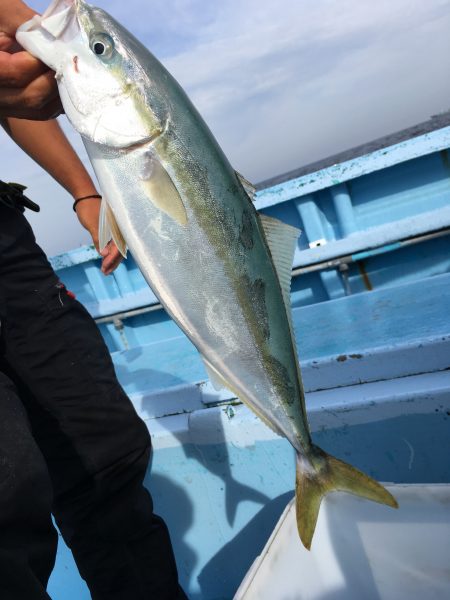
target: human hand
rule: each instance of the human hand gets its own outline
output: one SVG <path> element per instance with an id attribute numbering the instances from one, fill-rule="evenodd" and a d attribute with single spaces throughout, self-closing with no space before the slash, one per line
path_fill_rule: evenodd
<path id="1" fill-rule="evenodd" d="M 97 198 L 89 198 L 81 202 L 77 203 L 76 208 L 77 217 L 84 228 L 88 230 L 92 237 L 96 249 L 103 258 L 101 269 L 105 275 L 111 274 L 121 262 L 123 258 L 114 242 L 110 241 L 103 250 L 99 250 L 99 244 L 98 233 L 100 208 L 101 200 Z"/>
<path id="2" fill-rule="evenodd" d="M 0 30 L 0 118 L 12 117 L 36 120 L 45 120 L 56 117 L 63 112 L 53 71 L 49 70 L 43 63 L 33 57 L 27 52 L 23 51 L 12 36 Z"/>

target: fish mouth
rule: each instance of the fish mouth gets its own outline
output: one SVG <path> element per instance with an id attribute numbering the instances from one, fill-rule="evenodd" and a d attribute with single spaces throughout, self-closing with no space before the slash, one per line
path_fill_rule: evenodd
<path id="1" fill-rule="evenodd" d="M 49 5 L 42 15 L 42 19 L 44 20 L 59 13 L 63 12 L 68 9 L 73 8 L 78 4 L 78 0 L 53 0 Z"/>
<path id="2" fill-rule="evenodd" d="M 64 39 L 64 41 L 68 41 L 79 34 L 80 28 L 78 21 L 78 13 L 83 9 L 84 3 L 82 0 L 53 0 L 42 15 L 36 15 L 31 19 L 23 24 L 18 28 L 16 36 L 19 42 L 22 36 L 29 35 L 41 31 L 48 41 L 52 39 Z"/>
<path id="3" fill-rule="evenodd" d="M 74 47 L 72 41 L 77 46 L 84 33 L 79 22 L 79 11 L 83 11 L 86 7 L 85 3 L 80 0 L 53 0 L 42 15 L 36 15 L 31 19 L 20 26 L 15 34 L 19 44 L 57 73 L 56 78 L 59 83 L 63 78 L 63 72 L 68 59 L 72 62 L 75 70 L 77 70 L 78 60 L 77 52 L 63 52 L 61 44 L 67 43 L 67 49 Z M 72 89 L 67 94 L 74 110 L 80 112 L 76 97 L 72 98 Z"/>

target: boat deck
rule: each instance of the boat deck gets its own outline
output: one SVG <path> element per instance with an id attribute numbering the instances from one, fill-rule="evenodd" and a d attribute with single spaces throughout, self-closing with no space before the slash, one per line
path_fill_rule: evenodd
<path id="1" fill-rule="evenodd" d="M 402 483 L 438 483 L 450 481 L 450 255 L 450 126 L 418 136 L 320 170 L 298 174 L 259 191 L 256 208 L 303 229 L 295 257 L 292 290 L 293 319 L 307 395 L 306 400 L 313 438 L 321 447 L 383 481 Z M 293 494 L 295 471 L 293 452 L 289 444 L 266 427 L 227 391 L 216 392 L 209 382 L 197 351 L 161 308 L 141 276 L 131 256 L 111 277 L 103 278 L 95 250 L 84 247 L 51 260 L 61 278 L 96 319 L 114 360 L 118 377 L 152 434 L 155 456 L 146 482 L 154 497 L 156 510 L 166 518 L 173 539 L 181 580 L 191 600 L 230 600 L 256 556 L 260 553 Z M 62 541 L 49 590 L 54 600 L 89 600 L 89 595 Z"/>

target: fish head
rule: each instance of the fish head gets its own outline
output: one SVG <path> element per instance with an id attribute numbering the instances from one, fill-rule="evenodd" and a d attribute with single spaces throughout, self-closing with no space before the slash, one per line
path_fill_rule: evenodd
<path id="1" fill-rule="evenodd" d="M 143 80 L 145 75 L 124 41 L 124 33 L 131 37 L 114 19 L 103 10 L 89 5 L 81 0 L 54 0 L 42 15 L 37 15 L 19 27 L 15 37 L 23 47 L 55 71 L 62 103 L 67 117 L 77 131 L 85 138 L 93 142 L 114 148 L 124 148 L 145 142 L 163 128 L 161 121 L 146 104 L 143 92 Z"/>

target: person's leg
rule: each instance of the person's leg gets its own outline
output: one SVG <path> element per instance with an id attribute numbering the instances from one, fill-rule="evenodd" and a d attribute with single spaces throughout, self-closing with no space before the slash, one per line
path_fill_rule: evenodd
<path id="1" fill-rule="evenodd" d="M 72 550 L 80 572 L 90 588 L 93 600 L 169 600 L 185 597 L 179 587 L 176 567 L 168 532 L 163 520 L 154 515 L 151 496 L 142 485 L 150 454 L 150 438 L 145 425 L 138 417 L 116 378 L 109 353 L 95 324 L 84 308 L 67 294 L 36 244 L 30 230 L 20 221 L 21 231 L 11 252 L 15 268 L 8 271 L 8 256 L 3 256 L 4 271 L 7 301 L 5 336 L 7 340 L 7 360 L 29 393 L 27 405 L 35 437 L 47 462 L 54 489 L 54 514 L 66 542 Z"/>
<path id="2" fill-rule="evenodd" d="M 50 600 L 45 589 L 54 564 L 57 544 L 57 534 L 53 526 L 50 515 L 52 499 L 51 484 L 45 463 L 40 451 L 32 437 L 27 416 L 14 386 L 8 377 L 0 370 L 0 599 L 5 600 Z"/>

